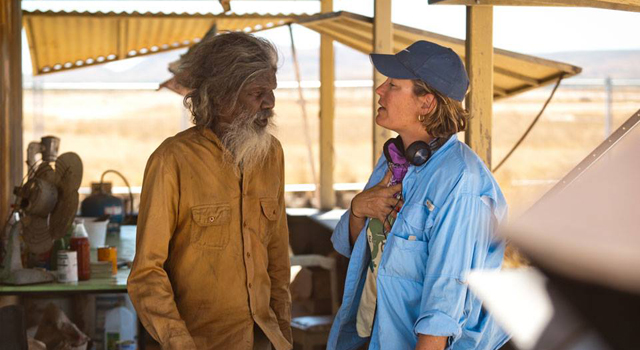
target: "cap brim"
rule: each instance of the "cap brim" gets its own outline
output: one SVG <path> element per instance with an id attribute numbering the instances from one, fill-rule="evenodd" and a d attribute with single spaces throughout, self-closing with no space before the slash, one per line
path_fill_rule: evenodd
<path id="1" fill-rule="evenodd" d="M 383 75 L 390 78 L 399 79 L 417 79 L 414 73 L 408 69 L 399 61 L 395 55 L 381 54 L 370 54 L 370 59 L 374 67 Z"/>

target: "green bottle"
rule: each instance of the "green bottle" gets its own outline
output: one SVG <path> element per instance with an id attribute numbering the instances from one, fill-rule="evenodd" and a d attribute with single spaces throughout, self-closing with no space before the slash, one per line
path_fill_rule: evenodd
<path id="1" fill-rule="evenodd" d="M 71 225 L 65 236 L 55 240 L 51 251 L 50 262 L 50 271 L 57 271 L 57 256 L 59 251 L 69 250 L 69 243 L 71 235 L 75 226 L 76 225 Z"/>

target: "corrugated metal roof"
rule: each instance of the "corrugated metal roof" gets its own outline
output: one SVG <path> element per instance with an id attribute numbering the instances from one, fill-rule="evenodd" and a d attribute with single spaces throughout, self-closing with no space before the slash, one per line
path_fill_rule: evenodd
<path id="1" fill-rule="evenodd" d="M 499 49 L 494 49 L 494 98 L 496 99 L 517 94 L 556 81 L 560 75 L 568 77 L 578 74 L 583 69 L 572 65 Z M 373 19 L 368 17 L 346 12 L 331 13 L 315 15 L 305 19 L 300 19 L 298 23 L 313 30 L 330 36 L 335 40 L 354 49 L 367 54 L 373 51 Z M 426 31 L 400 25 L 394 24 L 394 41 L 393 48 L 394 52 L 400 51 L 418 40 L 428 40 L 451 48 L 464 59 L 465 55 L 465 41 Z"/>
<path id="2" fill-rule="evenodd" d="M 25 12 L 23 16 L 31 51 L 34 74 L 42 74 L 94 64 L 155 53 L 194 45 L 215 24 L 218 31 L 238 31 L 254 32 L 292 23 L 298 23 L 319 33 L 328 35 L 337 41 L 366 54 L 372 52 L 373 34 L 373 18 L 346 12 L 339 12 L 311 15 L 205 14 L 101 13 L 53 12 Z M 517 94 L 553 82 L 560 76 L 570 77 L 582 71 L 580 67 L 499 49 L 494 49 L 494 95 L 496 99 Z M 465 41 L 405 26 L 394 24 L 394 52 L 400 51 L 417 40 L 428 40 L 451 48 L 464 59 L 465 53 Z"/>
<path id="3" fill-rule="evenodd" d="M 429 0 L 429 4 L 464 5 L 470 6 L 477 5 L 508 6 L 546 6 L 569 7 L 588 7 L 604 9 L 617 10 L 636 12 L 640 12 L 640 0 Z"/>
<path id="4" fill-rule="evenodd" d="M 280 14 L 267 15 L 251 14 L 238 15 L 234 14 L 189 14 L 121 13 L 59 12 L 23 11 L 23 20 L 31 53 L 34 75 L 47 73 L 82 67 L 89 65 L 161 52 L 190 46 L 199 41 L 214 24 L 218 32 L 227 31 L 238 31 L 253 32 L 285 25 L 307 16 Z"/>

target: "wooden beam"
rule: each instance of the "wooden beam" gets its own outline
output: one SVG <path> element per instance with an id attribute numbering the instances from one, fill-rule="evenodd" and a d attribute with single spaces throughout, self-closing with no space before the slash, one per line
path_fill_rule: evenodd
<path id="1" fill-rule="evenodd" d="M 501 97 L 506 97 L 508 96 L 508 92 L 505 90 L 494 86 L 493 89 L 494 95 L 494 99 L 496 96 Z"/>
<path id="2" fill-rule="evenodd" d="M 371 53 L 371 37 L 367 38 L 361 36 L 355 33 L 352 33 L 344 28 L 344 26 L 339 23 L 332 22 L 330 23 L 325 23 L 321 26 L 311 28 L 325 35 L 327 35 L 333 39 L 343 44 L 366 54 Z"/>
<path id="3" fill-rule="evenodd" d="M 319 184 L 317 174 L 310 132 L 307 114 L 306 101 L 304 96 L 297 52 L 295 44 L 292 25 L 289 25 L 289 30 L 291 42 L 292 56 L 294 67 L 294 71 L 298 85 L 299 104 L 300 104 L 303 121 L 303 129 L 308 153 L 310 168 L 313 184 L 319 189 Z M 319 198 L 319 191 L 318 189 L 315 193 L 316 198 Z M 215 35 L 215 24 L 212 28 L 214 31 L 211 35 Z"/>
<path id="4" fill-rule="evenodd" d="M 320 205 L 320 209 L 329 210 L 335 208 L 335 195 L 333 187 L 334 179 L 333 180 L 334 168 L 334 131 L 335 93 L 334 88 L 335 76 L 333 39 L 326 35 L 321 35 L 320 60 L 320 76 L 321 80 L 320 97 Z M 322 0 L 321 5 L 321 12 L 333 12 L 333 0 Z"/>
<path id="5" fill-rule="evenodd" d="M 536 87 L 540 85 L 540 83 L 537 79 L 527 76 L 502 68 L 498 67 L 494 67 L 494 73 L 502 75 L 519 80 L 530 86 L 536 86 Z"/>
<path id="6" fill-rule="evenodd" d="M 21 42 L 22 17 L 20 0 L 3 0 L 0 6 L 0 58 L 1 62 L 0 73 L 0 219 L 3 223 L 10 211 L 13 187 L 20 184 L 22 177 L 22 91 Z"/>
<path id="7" fill-rule="evenodd" d="M 539 80 L 540 84 L 539 86 L 543 86 L 556 82 L 562 75 L 564 80 L 572 75 L 561 72 L 559 73 L 553 74 L 545 77 Z M 524 84 L 522 86 L 512 89 L 507 90 L 509 91 L 503 90 L 506 95 L 505 97 L 523 93 L 537 88 L 538 86 L 532 86 Z M 496 95 L 500 95 L 496 91 L 494 94 L 494 99 L 496 99 Z M 494 86 L 494 90 L 496 89 Z"/>
<path id="8" fill-rule="evenodd" d="M 391 0 L 375 0 L 374 9 L 373 44 L 373 52 L 378 53 L 389 54 L 393 53 L 393 25 L 391 21 Z M 375 165 L 382 152 L 383 145 L 390 137 L 390 131 L 378 126 L 375 122 L 375 117 L 377 113 L 378 105 L 378 97 L 375 93 L 375 89 L 385 81 L 387 78 L 378 72 L 374 68 L 373 79 L 374 84 L 373 89 L 373 134 L 373 153 L 372 166 L 376 166 Z"/>
<path id="9" fill-rule="evenodd" d="M 477 153 L 491 170 L 491 142 L 492 120 L 493 88 L 493 45 L 492 41 L 493 23 L 493 6 L 468 6 L 466 16 L 466 64 L 470 82 L 470 92 L 466 98 L 466 106 L 471 115 L 465 135 L 465 142 Z"/>
<path id="10" fill-rule="evenodd" d="M 633 0 L 548 0 L 429 0 L 429 4 L 459 5 L 476 6 L 474 5 L 505 6 L 542 6 L 565 7 L 588 7 L 604 9 L 636 12 L 640 12 L 640 4 Z"/>
<path id="11" fill-rule="evenodd" d="M 25 23 L 24 27 L 30 52 L 32 64 L 32 74 L 36 76 L 39 72 L 38 67 L 39 67 L 38 58 L 39 57 L 36 46 L 34 41 L 35 39 L 33 33 L 31 29 L 33 25 Z M 27 18 L 25 22 L 30 22 Z"/>

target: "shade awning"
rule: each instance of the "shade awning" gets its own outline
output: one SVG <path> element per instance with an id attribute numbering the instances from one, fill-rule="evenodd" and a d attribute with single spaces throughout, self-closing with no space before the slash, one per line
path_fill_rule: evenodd
<path id="1" fill-rule="evenodd" d="M 574 76 L 582 71 L 580 67 L 541 58 L 500 49 L 494 49 L 494 98 L 497 99 L 513 95 L 554 82 L 561 76 L 567 77 Z M 315 15 L 298 21 L 298 23 L 308 28 L 331 37 L 335 40 L 354 49 L 367 54 L 373 51 L 373 18 L 346 12 L 336 12 L 332 13 Z M 400 51 L 418 40 L 426 40 L 452 48 L 464 61 L 465 55 L 465 41 L 450 37 L 397 24 L 394 24 L 393 43 L 394 52 Z"/>
<path id="2" fill-rule="evenodd" d="M 238 31 L 253 32 L 285 25 L 307 16 L 278 14 L 270 15 L 248 14 L 185 14 L 121 13 L 59 12 L 23 11 L 23 24 L 26 30 L 32 61 L 34 75 L 43 74 L 82 67 L 90 65 L 188 47 L 196 43 L 215 25 L 218 32 L 229 31 Z"/>
<path id="3" fill-rule="evenodd" d="M 460 5 L 465 5 L 469 6 L 478 5 L 507 6 L 546 6 L 569 7 L 588 7 L 604 9 L 617 10 L 636 12 L 640 12 L 640 0 L 553 0 L 429 0 L 429 4 Z"/>
<path id="4" fill-rule="evenodd" d="M 284 25 L 296 23 L 328 36 L 345 45 L 366 54 L 373 52 L 373 18 L 346 12 L 337 12 L 313 15 L 202 14 L 96 13 L 23 11 L 23 19 L 31 52 L 34 74 L 38 75 L 166 51 L 190 46 L 196 43 L 215 25 L 217 31 L 236 31 L 255 32 Z M 494 99 L 510 96 L 553 82 L 561 76 L 569 77 L 581 73 L 581 68 L 567 64 L 494 48 Z M 394 52 L 400 51 L 417 40 L 428 40 L 451 48 L 464 59 L 465 55 L 465 41 L 405 26 L 394 24 Z"/>

